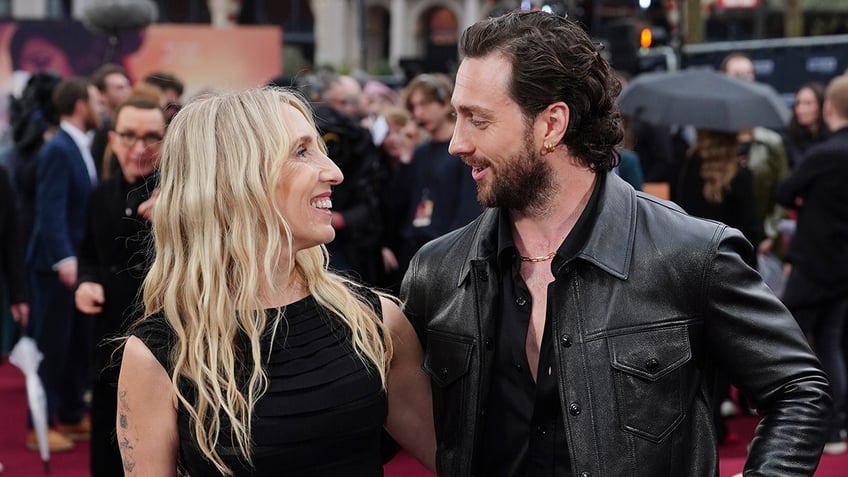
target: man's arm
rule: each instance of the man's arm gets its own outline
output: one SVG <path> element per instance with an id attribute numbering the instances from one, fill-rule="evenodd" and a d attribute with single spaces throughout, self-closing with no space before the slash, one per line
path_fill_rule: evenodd
<path id="1" fill-rule="evenodd" d="M 706 281 L 704 289 L 706 348 L 732 383 L 750 399 L 763 417 L 756 430 L 745 468 L 746 475 L 811 476 L 817 466 L 825 440 L 826 421 L 830 414 L 831 404 L 828 381 L 800 328 L 791 314 L 766 286 L 756 271 L 745 265 L 741 257 L 749 247 L 738 230 L 727 228 L 723 233 L 712 261 L 705 273 Z"/>
<path id="2" fill-rule="evenodd" d="M 67 215 L 71 173 L 69 160 L 61 149 L 52 144 L 46 144 L 39 153 L 37 161 L 37 176 L 35 222 L 34 227 L 41 229 L 48 249 L 48 259 L 53 261 L 52 265 L 57 264 L 64 259 L 76 256 L 72 244 Z"/>
<path id="3" fill-rule="evenodd" d="M 103 206 L 98 204 L 106 198 L 98 198 L 98 192 L 103 189 L 97 188 L 92 193 L 87 206 L 83 237 L 79 247 L 78 264 L 79 268 L 78 277 L 79 283 L 75 292 L 75 304 L 78 310 L 86 314 L 92 315 L 100 313 L 105 300 L 105 292 L 102 284 L 103 280 L 100 276 L 100 271 L 106 264 L 100 262 L 96 237 L 97 233 L 97 218 L 102 218 L 103 212 L 97 208 Z"/>

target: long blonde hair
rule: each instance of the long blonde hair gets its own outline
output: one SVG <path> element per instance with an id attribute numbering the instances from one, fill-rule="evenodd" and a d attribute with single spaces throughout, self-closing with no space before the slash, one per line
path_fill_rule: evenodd
<path id="1" fill-rule="evenodd" d="M 162 146 L 160 170 L 161 179 L 160 192 L 153 219 L 155 259 L 143 285 L 144 318 L 161 313 L 179 338 L 170 356 L 173 366 L 171 381 L 180 405 L 190 416 L 199 450 L 224 474 L 232 473 L 216 449 L 226 423 L 230 425 L 232 443 L 247 462 L 251 463 L 251 420 L 256 402 L 266 390 L 268 382 L 262 366 L 260 338 L 268 329 L 275 330 L 284 318 L 281 313 L 269 320 L 260 301 L 260 290 L 280 291 L 290 284 L 273 283 L 274 271 L 282 269 L 302 277 L 312 296 L 351 330 L 353 348 L 361 360 L 379 373 L 385 390 L 387 364 L 391 355 L 391 344 L 375 311 L 355 291 L 350 281 L 327 271 L 328 256 L 324 245 L 302 250 L 293 255 L 291 229 L 276 205 L 275 193 L 283 163 L 288 159 L 291 139 L 281 116 L 284 103 L 295 107 L 314 126 L 311 109 L 300 96 L 284 89 L 264 88 L 210 96 L 188 104 L 174 117 Z M 179 385 L 181 381 L 191 383 L 197 396 L 188 395 Z M 250 375 L 241 389 L 237 377 L 241 368 Z M 245 349 L 235 347 L 239 334 L 247 338 Z"/>
<path id="2" fill-rule="evenodd" d="M 700 175 L 703 181 L 703 196 L 707 202 L 717 204 L 723 201 L 725 191 L 730 190 L 730 184 L 739 169 L 739 143 L 735 133 L 698 129 L 696 142 L 689 152 L 690 156 L 697 154 L 701 159 Z"/>

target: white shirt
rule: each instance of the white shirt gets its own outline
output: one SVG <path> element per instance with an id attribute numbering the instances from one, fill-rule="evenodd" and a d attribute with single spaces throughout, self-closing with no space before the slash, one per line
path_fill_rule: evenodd
<path id="1" fill-rule="evenodd" d="M 90 135 L 82 131 L 68 121 L 61 121 L 60 128 L 69 134 L 77 146 L 82 156 L 92 184 L 96 186 L 97 180 L 97 176 L 96 167 L 91 152 L 91 147 L 92 139 Z"/>

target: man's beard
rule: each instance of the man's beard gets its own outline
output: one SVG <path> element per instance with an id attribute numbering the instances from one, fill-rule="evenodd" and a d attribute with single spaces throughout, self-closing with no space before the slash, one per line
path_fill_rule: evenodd
<path id="1" fill-rule="evenodd" d="M 554 174 L 550 166 L 533 147 L 528 133 L 524 135 L 525 139 L 522 150 L 516 155 L 510 158 L 508 162 L 498 164 L 497 174 L 490 174 L 492 178 L 490 186 L 484 190 L 478 183 L 478 200 L 485 207 L 500 207 L 510 209 L 522 215 L 538 216 L 545 213 L 557 187 L 553 180 Z"/>
<path id="2" fill-rule="evenodd" d="M 96 130 L 101 127 L 102 123 L 97 113 L 90 106 L 88 109 L 88 113 L 85 118 L 84 125 L 87 129 L 87 131 Z"/>

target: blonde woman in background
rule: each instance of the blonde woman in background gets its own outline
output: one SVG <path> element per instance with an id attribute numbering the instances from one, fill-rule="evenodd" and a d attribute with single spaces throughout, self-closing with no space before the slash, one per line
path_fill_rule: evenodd
<path id="1" fill-rule="evenodd" d="M 688 152 L 673 195 L 674 200 L 691 215 L 716 220 L 739 229 L 748 241 L 754 244 L 758 243 L 762 235 L 762 229 L 756 215 L 752 172 L 740 163 L 739 148 L 736 133 L 729 133 L 698 128 L 696 140 Z M 756 267 L 755 257 L 748 260 L 752 266 Z"/>
<path id="2" fill-rule="evenodd" d="M 162 148 L 160 194 L 153 214 L 155 259 L 144 285 L 145 316 L 127 338 L 119 383 L 118 436 L 126 475 L 237 475 L 382 476 L 380 441 L 382 427 L 431 470 L 435 451 L 429 382 L 421 368 L 422 352 L 412 328 L 395 303 L 328 270 L 325 245 L 336 234 L 331 224 L 332 188 L 344 178 L 328 156 L 305 101 L 289 91 L 269 88 L 217 95 L 190 102 L 174 118 Z"/>

